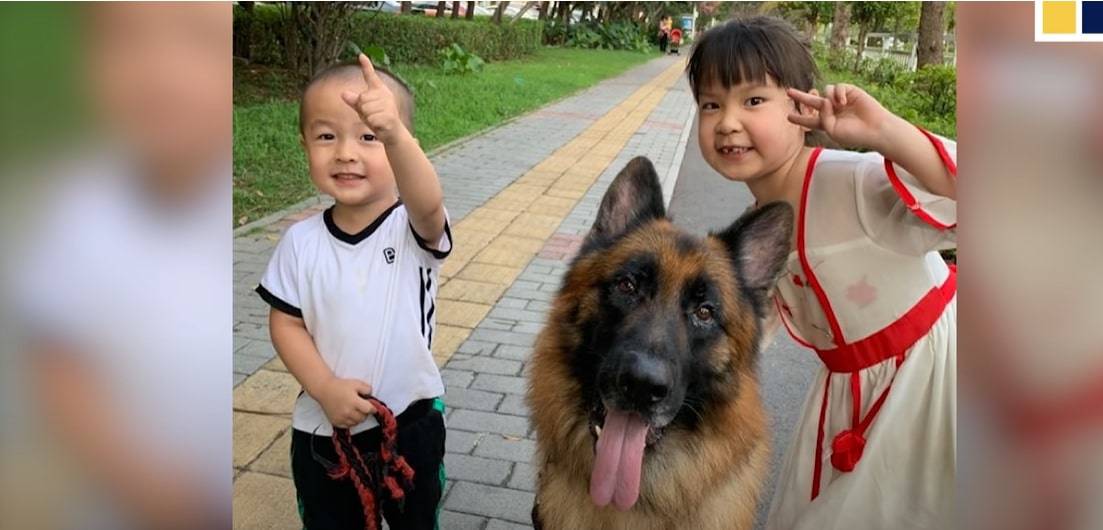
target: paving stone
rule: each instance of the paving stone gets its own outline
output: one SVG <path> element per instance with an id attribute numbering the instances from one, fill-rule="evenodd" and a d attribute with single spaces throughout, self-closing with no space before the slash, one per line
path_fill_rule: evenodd
<path id="1" fill-rule="evenodd" d="M 479 442 L 484 435 L 481 433 L 474 433 L 450 429 L 446 434 L 446 452 L 465 454 L 469 454 Z"/>
<path id="2" fill-rule="evenodd" d="M 510 489 L 466 482 L 457 482 L 445 503 L 445 508 L 467 513 L 499 518 L 514 522 L 523 523 L 531 523 L 531 510 L 534 498 L 533 493 Z"/>
<path id="3" fill-rule="evenodd" d="M 473 455 L 501 459 L 517 462 L 531 462 L 535 449 L 535 443 L 530 440 L 520 439 L 516 437 L 506 437 L 498 435 L 486 435 L 475 449 Z"/>
<path id="4" fill-rule="evenodd" d="M 233 412 L 233 466 L 238 467 L 243 467 L 251 463 L 281 435 L 290 425 L 290 419 L 267 415 Z"/>
<path id="5" fill-rule="evenodd" d="M 532 465 L 525 463 L 518 463 L 514 465 L 514 470 L 507 484 L 511 488 L 529 491 L 535 491 L 535 481 L 536 473 L 535 469 Z"/>
<path id="6" fill-rule="evenodd" d="M 438 324 L 434 331 L 432 339 L 432 350 L 435 355 L 451 355 L 468 336 L 470 332 L 467 328 Z"/>
<path id="7" fill-rule="evenodd" d="M 447 387 L 452 388 L 450 387 L 464 388 L 470 385 L 474 378 L 475 374 L 471 372 L 446 368 L 439 371 L 441 372 L 442 379 Z"/>
<path id="8" fill-rule="evenodd" d="M 479 328 L 489 330 L 508 331 L 512 331 L 517 324 L 517 322 L 512 320 L 492 317 L 487 317 L 479 324 Z"/>
<path id="9" fill-rule="evenodd" d="M 487 342 L 495 342 L 519 346 L 532 346 L 535 339 L 535 335 L 526 333 L 517 333 L 477 328 L 471 333 L 471 338 Z"/>
<path id="10" fill-rule="evenodd" d="M 531 356 L 533 347 L 508 345 L 504 344 L 499 346 L 494 355 L 497 357 L 521 361 L 527 361 Z"/>
<path id="11" fill-rule="evenodd" d="M 546 313 L 521 309 L 515 309 L 500 307 L 495 307 L 488 314 L 493 317 L 515 320 L 522 322 L 544 323 L 547 319 Z"/>
<path id="12" fill-rule="evenodd" d="M 508 297 L 504 298 L 500 298 L 495 305 L 496 308 L 501 307 L 503 308 L 520 309 L 526 308 L 527 305 L 533 303 L 526 300 L 515 298 Z"/>
<path id="13" fill-rule="evenodd" d="M 302 528 L 302 523 L 298 516 L 296 496 L 293 483 L 290 479 L 252 472 L 245 472 L 240 474 L 233 484 L 233 499 L 232 504 L 234 529 L 281 529 Z"/>
<path id="14" fill-rule="evenodd" d="M 511 472 L 511 466 L 509 462 L 498 459 L 491 459 L 455 453 L 445 453 L 445 465 L 447 477 L 457 481 L 469 481 L 501 486 L 506 480 Z"/>
<path id="15" fill-rule="evenodd" d="M 516 361 L 489 357 L 472 357 L 474 358 L 463 360 L 455 360 L 450 363 L 449 367 L 454 369 L 467 370 L 479 373 L 487 373 L 503 375 L 519 375 L 521 368 L 521 363 Z"/>
<path id="16" fill-rule="evenodd" d="M 233 356 L 233 371 L 238 374 L 251 375 L 269 361 L 269 358 L 257 357 L 235 353 Z"/>
<path id="17" fill-rule="evenodd" d="M 520 322 L 510 330 L 514 332 L 528 334 L 539 334 L 543 329 L 546 323 L 526 322 Z"/>
<path id="18" fill-rule="evenodd" d="M 452 530 L 483 530 L 487 522 L 487 518 L 446 510 L 441 510 L 438 521 L 441 529 Z"/>
<path id="19" fill-rule="evenodd" d="M 522 377 L 507 376 L 488 374 L 476 374 L 474 382 L 470 386 L 471 388 L 495 392 L 518 394 L 523 394 L 526 392 L 527 384 L 526 380 Z"/>
<path id="20" fill-rule="evenodd" d="M 503 394 L 463 388 L 455 387 L 450 387 L 446 389 L 445 401 L 448 406 L 455 408 L 462 408 L 489 411 L 495 411 L 503 398 Z"/>
<path id="21" fill-rule="evenodd" d="M 457 277 L 452 279 L 442 287 L 438 294 L 438 300 L 455 300 L 486 304 L 493 304 L 498 300 L 508 287 L 505 283 L 498 282 L 476 281 Z"/>
<path id="22" fill-rule="evenodd" d="M 457 349 L 457 353 L 461 353 L 465 354 L 490 356 L 499 345 L 495 343 L 472 340 L 468 339 Z"/>
<path id="23" fill-rule="evenodd" d="M 297 396 L 301 388 L 296 380 L 288 373 L 279 372 L 268 370 L 259 370 L 234 389 L 233 406 L 235 410 L 274 414 L 290 414 Z"/>
<path id="24" fill-rule="evenodd" d="M 289 422 L 285 422 L 286 429 L 249 467 L 250 470 L 281 476 L 292 479 L 290 463 L 291 461 L 290 452 L 292 433 Z"/>
<path id="25" fill-rule="evenodd" d="M 497 519 L 491 519 L 484 530 L 532 530 L 532 525 L 526 525 L 518 524 Z"/>
<path id="26" fill-rule="evenodd" d="M 507 394 L 498 406 L 497 411 L 502 413 L 523 416 L 528 416 L 529 412 L 524 395 L 518 394 Z"/>
<path id="27" fill-rule="evenodd" d="M 480 263 L 470 263 L 461 270 L 456 276 L 457 278 L 474 281 L 487 282 L 493 282 L 505 286 L 509 286 L 520 272 L 521 265 L 515 266 L 507 266 L 498 264 Z"/>
<path id="28" fill-rule="evenodd" d="M 449 425 L 455 428 L 472 432 L 488 432 L 523 437 L 527 434 L 529 428 L 527 418 L 502 414 L 462 409 L 454 409 L 448 419 Z"/>
<path id="29" fill-rule="evenodd" d="M 289 372 L 287 368 L 280 358 L 277 356 L 272 359 L 272 360 L 265 364 L 263 368 L 269 370 L 285 372 Z"/>
<path id="30" fill-rule="evenodd" d="M 468 328 L 474 328 L 491 309 L 491 305 L 451 300 L 438 300 L 437 306 L 438 310 L 436 317 L 438 324 L 450 325 Z"/>

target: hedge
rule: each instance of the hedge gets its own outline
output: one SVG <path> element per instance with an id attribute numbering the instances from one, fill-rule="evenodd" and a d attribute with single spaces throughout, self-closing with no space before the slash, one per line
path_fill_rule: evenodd
<path id="1" fill-rule="evenodd" d="M 438 19 L 421 15 L 398 15 L 386 13 L 362 12 L 353 15 L 359 19 L 350 38 L 361 47 L 377 45 L 383 48 L 392 61 L 403 63 L 438 64 L 441 60 L 438 51 L 454 43 L 458 44 L 466 51 L 491 61 L 517 58 L 535 52 L 542 44 L 543 22 L 522 19 L 514 23 L 494 24 L 484 17 L 471 20 Z M 275 6 L 258 5 L 253 8 L 250 59 L 254 63 L 276 66 L 284 65 L 283 11 Z M 236 5 L 234 11 L 234 33 L 242 32 L 249 21 L 248 12 Z"/>

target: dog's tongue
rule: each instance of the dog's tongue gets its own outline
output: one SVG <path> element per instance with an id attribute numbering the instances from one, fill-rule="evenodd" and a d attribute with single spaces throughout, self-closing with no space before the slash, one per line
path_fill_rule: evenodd
<path id="1" fill-rule="evenodd" d="M 593 502 L 598 506 L 605 507 L 612 500 L 615 506 L 622 511 L 630 509 L 638 499 L 643 455 L 648 426 L 638 415 L 611 410 L 607 414 L 598 440 L 590 487 L 590 491 Z"/>

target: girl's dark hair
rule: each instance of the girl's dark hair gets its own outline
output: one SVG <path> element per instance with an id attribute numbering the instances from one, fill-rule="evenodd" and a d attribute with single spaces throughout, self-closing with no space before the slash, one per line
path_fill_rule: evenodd
<path id="1" fill-rule="evenodd" d="M 689 82 L 695 99 L 699 98 L 701 88 L 713 82 L 719 82 L 726 90 L 744 82 L 767 83 L 767 75 L 782 87 L 808 91 L 814 86 L 819 74 L 807 41 L 793 26 L 783 19 L 767 16 L 753 16 L 747 18 L 735 19 L 709 30 L 697 41 L 687 66 Z"/>
<path id="2" fill-rule="evenodd" d="M 812 89 L 819 78 L 819 70 L 812 56 L 810 44 L 790 23 L 780 18 L 760 15 L 731 20 L 704 33 L 695 45 L 687 66 L 688 78 L 695 100 L 699 100 L 700 91 L 705 86 L 717 81 L 726 90 L 747 81 L 767 84 L 767 75 L 783 88 L 794 88 L 806 92 Z M 814 130 L 805 135 L 805 145 L 839 148 L 824 132 Z"/>

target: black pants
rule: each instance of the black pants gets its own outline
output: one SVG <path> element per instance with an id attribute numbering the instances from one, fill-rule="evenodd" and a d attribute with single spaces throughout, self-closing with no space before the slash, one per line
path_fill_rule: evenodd
<path id="1" fill-rule="evenodd" d="M 444 484 L 443 462 L 446 432 L 442 413 L 434 407 L 434 400 L 422 400 L 410 405 L 398 418 L 397 452 L 404 457 L 415 473 L 413 491 L 407 492 L 404 504 L 401 508 L 384 494 L 376 499 L 382 507 L 382 515 L 392 530 L 431 530 L 437 527 L 437 515 Z M 306 530 L 353 529 L 364 527 L 364 515 L 361 502 L 351 481 L 346 479 L 336 480 L 328 477 L 326 467 L 315 459 L 315 455 L 329 462 L 338 462 L 331 438 L 294 430 L 291 448 L 292 472 L 304 526 Z M 380 428 L 376 428 L 353 435 L 353 442 L 364 455 L 377 454 L 380 446 Z"/>
<path id="2" fill-rule="evenodd" d="M 669 38 L 667 33 L 661 33 L 659 40 L 659 45 L 661 53 L 665 54 L 667 50 Z"/>

